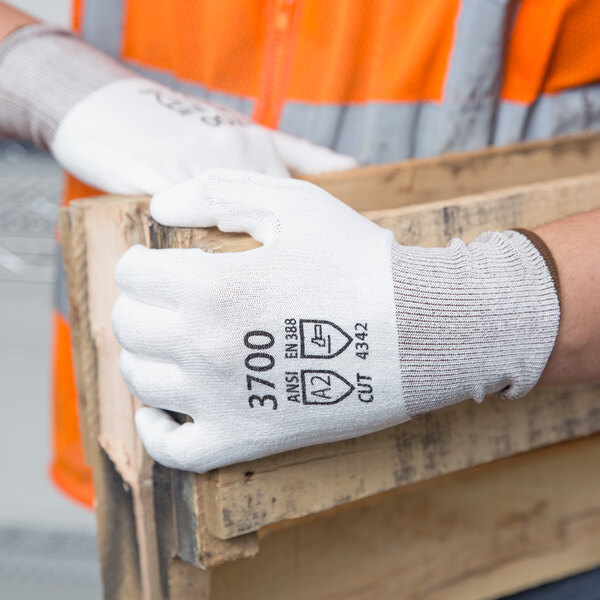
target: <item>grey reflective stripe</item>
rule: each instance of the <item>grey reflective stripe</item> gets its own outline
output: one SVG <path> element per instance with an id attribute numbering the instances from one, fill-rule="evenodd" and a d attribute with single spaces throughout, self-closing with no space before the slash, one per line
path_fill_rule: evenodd
<path id="1" fill-rule="evenodd" d="M 384 162 L 484 147 L 493 142 L 499 106 L 499 93 L 502 80 L 507 33 L 519 3 L 509 0 L 463 0 L 457 17 L 455 40 L 451 54 L 441 102 L 392 103 L 374 102 L 358 105 L 324 107 L 287 101 L 279 125 L 284 130 L 353 155 L 363 164 Z"/>
<path id="2" fill-rule="evenodd" d="M 82 35 L 85 40 L 94 46 L 115 58 L 119 58 L 121 53 L 121 43 L 123 16 L 123 10 L 124 0 L 85 0 L 84 15 L 82 30 Z"/>
<path id="3" fill-rule="evenodd" d="M 342 105 L 319 105 L 297 102 L 286 102 L 280 122 L 280 129 L 294 135 L 308 139 L 313 142 L 356 157 L 363 164 L 374 164 L 412 157 L 429 155 L 440 109 L 439 105 L 431 103 L 394 103 L 372 102 L 364 104 Z"/>
<path id="4" fill-rule="evenodd" d="M 69 318 L 69 307 L 66 283 L 66 277 L 62 257 L 61 245 L 57 244 L 55 253 L 56 277 L 54 291 L 54 307 L 61 315 L 67 319 Z"/>
<path id="5" fill-rule="evenodd" d="M 526 139 L 541 139 L 549 137 L 568 134 L 590 129 L 600 129 L 600 83 L 592 86 L 587 86 L 564 91 L 559 94 L 545 95 L 539 98 L 533 107 L 527 123 L 526 134 Z"/>
<path id="6" fill-rule="evenodd" d="M 564 135 L 589 130 L 600 129 L 600 84 L 571 89 L 557 94 L 547 94 L 542 96 L 532 105 L 514 102 L 504 101 L 500 106 L 493 144 L 503 145 L 526 139 L 532 140 Z"/>
<path id="7" fill-rule="evenodd" d="M 500 89 L 502 81 L 508 27 L 512 21 L 516 3 L 509 0 L 462 0 L 457 22 L 455 38 L 443 93 L 442 108 L 435 134 L 435 141 L 431 149 L 433 154 L 484 147 L 492 143 L 495 119 L 498 106 Z"/>
<path id="8" fill-rule="evenodd" d="M 507 101 L 503 101 L 498 109 L 496 119 L 496 127 L 494 132 L 493 145 L 505 145 L 519 141 L 527 138 L 527 124 L 535 105 Z"/>
<path id="9" fill-rule="evenodd" d="M 440 154 L 439 133 L 448 114 L 445 106 L 433 103 L 383 103 L 373 102 L 360 105 L 316 105 L 309 103 L 287 102 L 279 125 L 282 130 L 354 156 L 363 164 L 372 164 Z M 532 105 L 501 100 L 494 109 L 496 114 L 485 130 L 487 142 L 476 148 L 491 144 L 502 145 L 525 140 L 544 139 L 554 136 L 600 128 L 600 84 L 578 88 L 556 94 L 540 96 Z M 462 123 L 464 135 L 448 142 L 445 151 L 459 151 L 474 147 L 468 134 L 471 130 L 476 138 L 480 136 L 483 121 L 475 119 Z"/>
<path id="10" fill-rule="evenodd" d="M 294 135 L 308 139 L 313 142 L 356 157 L 361 164 L 376 164 L 412 158 L 429 156 L 440 153 L 438 146 L 439 139 L 438 135 L 446 110 L 442 105 L 433 102 L 409 103 L 373 102 L 357 105 L 319 105 L 297 102 L 286 102 L 280 123 L 280 129 Z M 453 149 L 457 150 L 461 149 L 457 143 Z"/>

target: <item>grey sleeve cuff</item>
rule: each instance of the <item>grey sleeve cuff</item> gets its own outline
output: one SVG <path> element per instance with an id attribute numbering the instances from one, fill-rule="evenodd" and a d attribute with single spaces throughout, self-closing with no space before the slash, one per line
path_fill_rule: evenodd
<path id="1" fill-rule="evenodd" d="M 415 416 L 471 398 L 481 402 L 485 395 L 499 393 L 503 398 L 514 399 L 524 396 L 538 381 L 554 346 L 560 318 L 558 291 L 545 259 L 528 237 L 517 231 L 507 231 L 503 233 L 487 232 L 468 245 L 455 238 L 446 248 L 418 248 L 393 245 L 392 264 L 403 390 L 409 414 Z"/>
<path id="2" fill-rule="evenodd" d="M 132 77 L 137 75 L 66 30 L 51 25 L 36 23 L 16 29 L 0 45 L 0 135 L 27 139 L 44 149 L 48 149 L 60 122 L 71 107 L 97 89 L 117 79 Z"/>

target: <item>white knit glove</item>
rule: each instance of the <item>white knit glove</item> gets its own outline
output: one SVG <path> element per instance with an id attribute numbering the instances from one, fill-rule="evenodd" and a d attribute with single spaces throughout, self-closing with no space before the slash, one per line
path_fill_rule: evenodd
<path id="1" fill-rule="evenodd" d="M 260 126 L 234 110 L 185 95 L 143 78 L 119 79 L 99 89 L 75 105 L 61 121 L 51 144 L 51 151 L 60 164 L 77 177 L 108 192 L 126 194 L 152 194 L 193 177 L 211 166 L 229 167 L 279 176 L 288 176 L 291 170 L 299 174 L 316 173 L 347 169 L 357 165 L 354 159 L 289 135 Z"/>
<path id="2" fill-rule="evenodd" d="M 152 194 L 193 177 L 210 166 L 230 167 L 281 176 L 342 170 L 357 166 L 354 159 L 309 142 L 258 125 L 235 111 L 176 91 L 139 76 L 66 31 L 53 26 L 37 23 L 17 29 L 0 44 L 0 134 L 28 139 L 49 150 L 66 170 L 90 185 L 112 193 L 125 194 Z"/>
<path id="3" fill-rule="evenodd" d="M 120 361 L 121 371 L 133 394 L 152 407 L 139 410 L 136 417 L 137 429 L 150 455 L 164 465 L 197 472 L 298 447 L 357 436 L 407 419 L 402 399 L 391 268 L 392 233 L 373 224 L 319 188 L 308 183 L 226 171 L 213 171 L 154 197 L 151 207 L 153 217 L 163 224 L 202 227 L 217 226 L 224 231 L 247 231 L 265 246 L 242 253 L 209 254 L 197 249 L 152 250 L 136 245 L 123 256 L 117 268 L 117 282 L 123 293 L 113 311 L 113 327 L 123 349 Z M 192 415 L 195 424 L 178 425 L 160 408 Z"/>
<path id="4" fill-rule="evenodd" d="M 152 250 L 136 245 L 123 256 L 117 268 L 117 282 L 123 293 L 113 309 L 113 328 L 122 348 L 120 369 L 133 394 L 149 406 L 138 411 L 135 424 L 150 456 L 166 466 L 198 472 L 299 447 L 358 436 L 402 422 L 415 415 L 454 402 L 502 390 L 512 396 L 524 394 L 537 380 L 552 348 L 558 324 L 558 300 L 552 279 L 541 255 L 526 237 L 518 233 L 492 234 L 467 246 L 457 239 L 446 249 L 404 248 L 395 242 L 392 233 L 370 222 L 316 186 L 302 182 L 216 169 L 152 198 L 152 217 L 167 226 L 217 227 L 224 231 L 246 231 L 264 246 L 242 253 L 209 254 L 197 249 Z M 163 408 L 192 416 L 193 423 L 177 424 Z"/>

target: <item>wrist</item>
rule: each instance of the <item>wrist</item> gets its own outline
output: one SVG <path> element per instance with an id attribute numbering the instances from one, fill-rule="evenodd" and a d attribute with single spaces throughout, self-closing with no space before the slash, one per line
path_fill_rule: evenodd
<path id="1" fill-rule="evenodd" d="M 552 252 L 561 281 L 561 321 L 555 345 L 540 381 L 543 385 L 562 385 L 598 381 L 600 374 L 600 338 L 598 325 L 599 303 L 600 298 L 597 259 L 600 254 L 600 245 L 598 231 L 600 224 L 600 210 L 575 215 L 540 226 L 534 230 Z"/>
<path id="2" fill-rule="evenodd" d="M 49 148 L 59 123 L 72 107 L 94 91 L 115 80 L 136 75 L 99 51 L 88 45 L 66 30 L 48 24 L 32 23 L 18 28 L 5 38 L 0 46 L 0 132 L 5 135 L 27 139 L 45 149 Z"/>

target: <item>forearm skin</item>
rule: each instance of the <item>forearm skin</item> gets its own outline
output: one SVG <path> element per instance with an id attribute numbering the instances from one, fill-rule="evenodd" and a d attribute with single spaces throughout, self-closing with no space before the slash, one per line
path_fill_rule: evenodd
<path id="1" fill-rule="evenodd" d="M 17 9 L 4 3 L 0 3 L 0 42 L 16 29 L 28 24 L 35 23 L 36 19 Z"/>
<path id="2" fill-rule="evenodd" d="M 561 293 L 561 318 L 555 346 L 540 380 L 541 385 L 560 385 L 590 382 L 600 380 L 600 209 L 589 212 L 576 215 L 539 227 L 534 230 L 544 241 L 552 253 L 558 269 Z"/>

